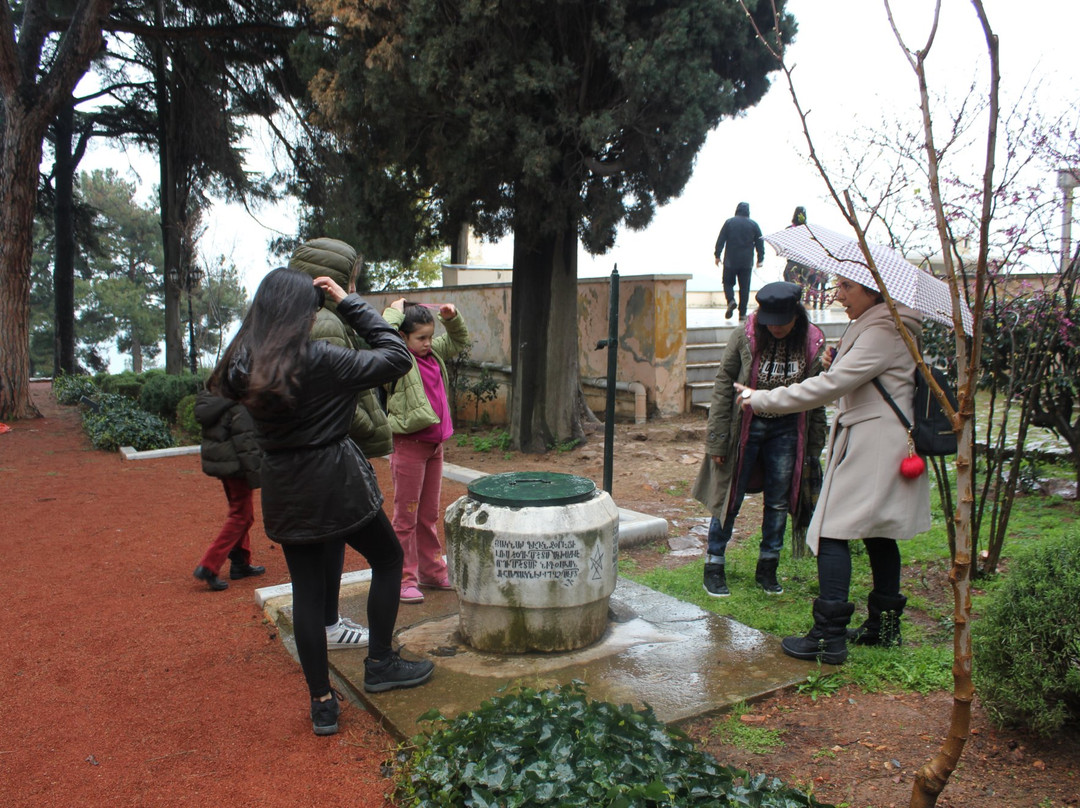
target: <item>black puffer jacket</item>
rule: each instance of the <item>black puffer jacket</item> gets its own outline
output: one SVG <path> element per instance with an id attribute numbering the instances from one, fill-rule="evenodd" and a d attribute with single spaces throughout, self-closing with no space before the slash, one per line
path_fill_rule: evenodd
<path id="1" fill-rule="evenodd" d="M 243 405 L 205 390 L 198 392 L 194 409 L 194 416 L 202 428 L 201 458 L 203 473 L 218 478 L 244 477 L 252 490 L 260 487 L 261 452 L 256 437 L 254 423 L 250 415 Z"/>
<path id="2" fill-rule="evenodd" d="M 343 537 L 372 520 L 384 500 L 369 462 L 348 434 L 358 392 L 400 377 L 412 367 L 412 359 L 400 335 L 368 304 L 353 293 L 340 302 L 338 309 L 352 328 L 371 346 L 369 350 L 349 350 L 324 341 L 309 342 L 306 367 L 301 376 L 296 407 L 288 413 L 252 412 L 262 452 L 262 508 L 265 531 L 268 537 L 283 544 L 315 543 Z M 230 381 L 237 390 L 244 387 L 242 362 L 238 358 L 230 369 Z"/>

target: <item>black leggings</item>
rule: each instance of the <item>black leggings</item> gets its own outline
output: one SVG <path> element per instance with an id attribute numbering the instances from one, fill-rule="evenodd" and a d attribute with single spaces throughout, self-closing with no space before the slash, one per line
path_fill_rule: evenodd
<path id="1" fill-rule="evenodd" d="M 824 600 L 848 601 L 852 568 L 849 541 L 822 537 L 819 544 L 817 560 L 819 584 L 819 597 Z M 894 597 L 900 595 L 900 554 L 896 540 L 885 538 L 868 538 L 862 540 L 870 560 L 874 591 L 879 594 Z"/>
<path id="2" fill-rule="evenodd" d="M 340 586 L 343 546 L 341 540 L 309 544 L 283 545 L 283 552 L 292 579 L 293 601 L 293 621 L 298 655 L 312 698 L 320 698 L 330 692 L 325 626 L 337 621 L 335 594 Z M 367 617 L 370 634 L 368 657 L 378 660 L 385 659 L 392 649 L 391 642 L 399 605 L 403 555 L 400 543 L 385 513 L 380 509 L 374 519 L 343 541 L 366 558 L 372 572 L 367 605 Z"/>

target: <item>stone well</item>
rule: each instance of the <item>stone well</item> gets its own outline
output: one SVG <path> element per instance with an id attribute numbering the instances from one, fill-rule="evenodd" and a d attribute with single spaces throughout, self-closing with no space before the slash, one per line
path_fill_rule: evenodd
<path id="1" fill-rule="evenodd" d="M 610 496 L 586 478 L 547 472 L 514 472 L 483 477 L 468 486 L 469 494 L 456 500 L 445 512 L 445 529 L 451 580 L 458 594 L 460 607 L 460 633 L 464 641 L 478 650 L 505 653 L 572 651 L 598 641 L 608 626 L 608 600 L 616 585 L 619 512 Z"/>

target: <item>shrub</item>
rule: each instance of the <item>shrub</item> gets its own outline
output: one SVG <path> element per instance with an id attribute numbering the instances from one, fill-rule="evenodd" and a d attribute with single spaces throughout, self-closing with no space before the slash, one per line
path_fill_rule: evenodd
<path id="1" fill-rule="evenodd" d="M 91 377 L 84 375 L 75 375 L 59 374 L 52 381 L 52 392 L 58 403 L 64 405 L 73 405 L 78 403 L 83 396 L 94 397 L 99 391 Z"/>
<path id="2" fill-rule="evenodd" d="M 458 446 L 465 447 L 471 447 L 475 452 L 486 453 L 493 450 L 506 451 L 511 447 L 511 436 L 509 432 L 499 429 L 495 429 L 484 435 L 470 435 L 463 433 L 456 433 L 455 436 Z"/>
<path id="3" fill-rule="evenodd" d="M 397 775 L 398 798 L 403 806 L 449 806 L 584 806 L 760 806 L 764 808 L 793 808 L 822 805 L 809 796 L 784 786 L 779 780 L 720 765 L 713 757 L 697 750 L 687 736 L 660 723 L 649 707 L 640 711 L 586 698 L 583 683 L 575 682 L 555 690 L 538 691 L 524 687 L 484 702 L 476 711 L 464 713 L 449 723 L 434 710 L 421 718 L 437 722 L 429 734 L 418 736 Z"/>
<path id="4" fill-rule="evenodd" d="M 1076 605 L 1080 600 L 1080 530 L 1043 540 L 1013 559 L 1008 576 L 990 593 L 983 616 L 973 624 L 973 639 L 976 661 L 973 671 L 977 690 L 990 716 L 1000 724 L 1023 725 L 1045 736 L 1062 728 L 1066 723 L 1080 721 L 1080 623 L 1076 616 Z"/>
<path id="5" fill-rule="evenodd" d="M 201 426 L 194 416 L 195 394 L 191 394 L 181 399 L 177 406 L 176 413 L 176 423 L 181 438 L 188 444 L 196 444 L 201 442 L 202 431 Z"/>
<path id="6" fill-rule="evenodd" d="M 143 377 L 129 370 L 116 374 L 102 374 L 99 378 L 99 387 L 103 392 L 123 395 L 137 401 L 143 385 Z"/>
<path id="7" fill-rule="evenodd" d="M 102 393 L 97 398 L 98 410 L 83 413 L 83 427 L 95 448 L 114 451 L 123 446 L 131 446 L 139 451 L 172 447 L 173 440 L 167 425 L 161 418 L 141 410 L 132 400 L 122 395 L 113 393 Z"/>
<path id="8" fill-rule="evenodd" d="M 143 409 L 164 419 L 172 420 L 176 416 L 178 404 L 184 397 L 197 393 L 203 383 L 199 376 L 189 374 L 169 375 L 162 373 L 147 374 L 139 396 L 139 404 Z"/>

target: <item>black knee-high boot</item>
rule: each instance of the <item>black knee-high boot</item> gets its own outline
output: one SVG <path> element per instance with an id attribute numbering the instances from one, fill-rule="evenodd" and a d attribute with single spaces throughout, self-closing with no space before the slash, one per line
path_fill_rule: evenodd
<path id="1" fill-rule="evenodd" d="M 847 632 L 847 640 L 860 645 L 892 647 L 900 646 L 902 641 L 901 634 L 900 617 L 904 610 L 907 598 L 902 595 L 890 596 L 871 591 L 868 598 L 868 616 L 862 625 Z"/>

